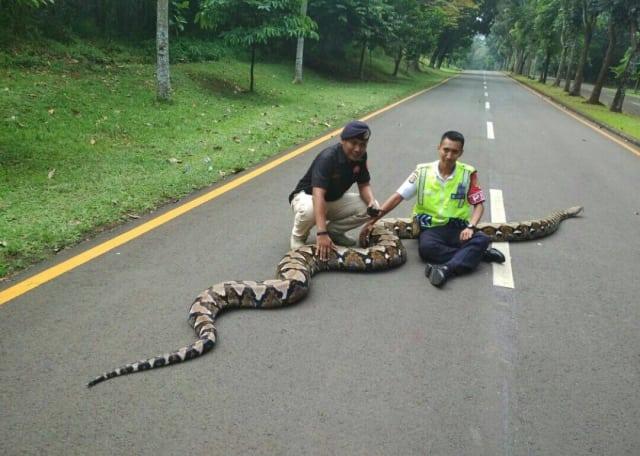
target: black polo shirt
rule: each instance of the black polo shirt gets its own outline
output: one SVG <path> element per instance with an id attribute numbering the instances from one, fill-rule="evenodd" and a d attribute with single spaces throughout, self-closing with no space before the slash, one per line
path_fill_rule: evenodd
<path id="1" fill-rule="evenodd" d="M 363 156 L 362 160 L 354 162 L 350 161 L 345 154 L 340 143 L 338 143 L 325 149 L 319 153 L 304 176 L 298 183 L 295 189 L 289 196 L 290 204 L 295 194 L 302 191 L 308 194 L 312 194 L 312 187 L 318 187 L 326 189 L 325 200 L 330 201 L 338 200 L 355 182 L 361 184 L 370 182 L 370 175 L 367 168 L 367 153 Z"/>

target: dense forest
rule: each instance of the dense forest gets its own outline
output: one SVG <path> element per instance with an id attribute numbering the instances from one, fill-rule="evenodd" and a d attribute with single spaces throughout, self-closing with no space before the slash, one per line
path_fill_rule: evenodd
<path id="1" fill-rule="evenodd" d="M 107 40 L 152 50 L 158 26 L 158 13 L 164 11 L 169 36 L 178 49 L 171 62 L 214 59 L 225 52 L 243 52 L 250 57 L 251 87 L 253 91 L 253 69 L 256 59 L 296 58 L 296 82 L 302 82 L 302 62 L 310 66 L 335 68 L 351 54 L 358 63 L 350 71 L 364 80 L 367 53 L 377 49 L 394 59 L 396 76 L 401 64 L 418 69 L 422 57 L 434 68 L 440 68 L 444 62 L 475 68 L 504 70 L 536 77 L 543 83 L 551 76 L 556 87 L 563 83 L 567 92 L 578 95 L 583 81 L 591 81 L 596 85 L 589 102 L 598 104 L 601 87 L 607 82 L 619 88 L 611 109 L 620 112 L 626 86 L 637 84 L 640 53 L 639 25 L 640 3 L 636 0 L 254 0 L 1 0 L 0 5 L 0 43 L 5 49 L 24 39 L 49 39 L 64 43 L 80 40 Z M 206 41 L 209 47 L 196 46 L 191 40 Z"/>
<path id="2" fill-rule="evenodd" d="M 254 58 L 277 58 L 293 56 L 299 38 L 306 38 L 305 61 L 311 65 L 341 61 L 351 50 L 358 56 L 356 74 L 362 77 L 368 51 L 379 49 L 395 59 L 395 74 L 402 62 L 414 67 L 422 56 L 430 57 L 432 67 L 439 67 L 448 59 L 463 58 L 475 34 L 488 33 L 493 13 L 493 0 L 461 0 L 445 1 L 397 0 L 197 0 L 153 1 L 149 0 L 1 0 L 0 5 L 0 45 L 7 47 L 24 38 L 44 38 L 68 43 L 77 40 L 110 40 L 150 48 L 149 43 L 156 35 L 158 5 L 167 4 L 169 36 L 178 43 L 195 39 L 218 44 L 220 53 L 224 49 L 243 50 Z M 187 58 L 199 58 L 195 47 Z"/>
<path id="3" fill-rule="evenodd" d="M 610 107 L 611 111 L 621 112 L 626 87 L 635 83 L 637 89 L 639 75 L 640 41 L 639 31 L 640 19 L 640 2 L 636 0 L 498 0 L 496 7 L 496 14 L 485 44 L 488 48 L 483 65 L 493 69 L 507 70 L 520 75 L 537 76 L 540 82 L 545 83 L 549 77 L 553 77 L 553 86 L 563 84 L 565 91 L 573 95 L 579 95 L 582 83 L 587 80 L 596 84 L 587 103 L 598 104 L 603 85 L 609 83 L 617 88 L 616 96 Z"/>

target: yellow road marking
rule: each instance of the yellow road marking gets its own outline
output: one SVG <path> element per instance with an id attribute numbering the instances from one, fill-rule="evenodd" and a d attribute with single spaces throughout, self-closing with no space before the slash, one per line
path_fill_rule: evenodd
<path id="1" fill-rule="evenodd" d="M 638 156 L 640 156 L 640 150 L 623 141 L 612 134 L 600 128 L 595 124 L 572 112 L 560 104 L 551 99 L 547 96 L 540 93 L 514 78 L 509 77 L 514 81 L 526 89 L 566 114 L 570 116 L 621 146 Z"/>
<path id="2" fill-rule="evenodd" d="M 263 174 L 287 161 L 300 155 L 338 134 L 342 129 L 336 129 L 321 137 L 263 165 L 248 173 L 238 177 L 227 183 L 203 195 L 185 203 L 132 229 L 28 278 L 0 292 L 0 305 L 1 305 L 51 280 L 148 232 L 223 194 Z M 365 116 L 360 119 L 366 120 L 378 115 L 422 94 L 436 88 L 452 79 L 452 76 L 431 87 L 420 91 Z"/>

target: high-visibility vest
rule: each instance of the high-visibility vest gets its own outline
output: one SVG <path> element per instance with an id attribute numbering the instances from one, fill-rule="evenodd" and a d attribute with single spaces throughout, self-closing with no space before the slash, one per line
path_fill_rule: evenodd
<path id="1" fill-rule="evenodd" d="M 450 219 L 457 219 L 469 222 L 473 206 L 467 201 L 467 194 L 469 190 L 471 173 L 475 172 L 475 168 L 465 163 L 457 162 L 451 179 L 441 182 L 437 176 L 438 161 L 417 165 L 417 199 L 413 209 L 413 215 L 418 216 L 423 226 L 434 227 L 446 225 Z"/>

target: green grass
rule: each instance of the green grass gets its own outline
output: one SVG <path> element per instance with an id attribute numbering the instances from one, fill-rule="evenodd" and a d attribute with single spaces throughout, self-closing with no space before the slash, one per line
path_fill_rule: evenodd
<path id="1" fill-rule="evenodd" d="M 578 97 L 570 96 L 564 92 L 562 88 L 557 88 L 534 81 L 523 76 L 513 76 L 518 80 L 526 84 L 551 97 L 562 104 L 566 105 L 574 110 L 609 126 L 627 135 L 640 141 L 640 116 L 624 113 L 614 113 L 608 110 L 608 106 L 587 104 L 583 97 Z"/>
<path id="2" fill-rule="evenodd" d="M 293 65 L 259 63 L 256 67 L 256 93 L 247 93 L 248 63 L 226 58 L 217 62 L 178 64 L 172 66 L 173 103 L 165 104 L 155 101 L 154 65 L 130 63 L 91 64 L 68 58 L 56 60 L 45 66 L 0 68 L 0 277 L 4 277 L 106 228 L 116 225 L 227 177 L 284 150 L 411 93 L 438 82 L 452 74 L 441 71 L 429 71 L 395 79 L 381 75 L 373 82 L 337 81 L 306 70 L 304 85 L 291 85 Z M 374 59 L 374 68 L 388 70 L 391 66 L 390 60 Z"/>

